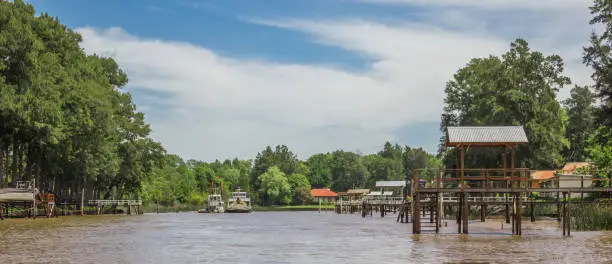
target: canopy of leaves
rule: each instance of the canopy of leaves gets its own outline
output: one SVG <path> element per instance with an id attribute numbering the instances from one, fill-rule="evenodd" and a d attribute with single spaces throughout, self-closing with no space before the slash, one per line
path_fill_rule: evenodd
<path id="1" fill-rule="evenodd" d="M 566 161 L 584 161 L 588 156 L 585 149 L 587 146 L 587 140 L 589 136 L 593 134 L 595 127 L 594 119 L 595 109 L 593 105 L 596 102 L 593 94 L 588 87 L 579 87 L 577 86 L 571 90 L 571 97 L 565 100 L 564 102 L 568 116 L 568 126 L 566 131 L 566 135 L 569 141 L 569 148 L 565 152 Z"/>
<path id="2" fill-rule="evenodd" d="M 259 176 L 258 180 L 260 184 L 259 192 L 261 197 L 270 204 L 289 204 L 291 201 L 291 188 L 285 175 L 278 167 L 272 165 L 266 172 Z"/>
<path id="3" fill-rule="evenodd" d="M 468 65 L 457 72 L 452 80 L 447 83 L 445 91 L 446 95 L 440 130 L 444 131 L 449 126 L 483 126 L 506 125 L 524 125 L 530 144 L 518 150 L 517 157 L 522 166 L 537 168 L 552 168 L 560 166 L 563 161 L 562 150 L 569 146 L 564 134 L 568 119 L 556 98 L 556 93 L 571 82 L 568 77 L 563 76 L 563 61 L 558 55 L 544 56 L 542 53 L 530 50 L 527 41 L 518 39 L 511 44 L 511 49 L 500 57 L 493 56 L 471 60 Z M 477 160 L 471 152 L 466 156 L 466 166 L 472 166 L 478 161 L 478 167 L 497 166 L 498 155 L 494 152 L 482 153 Z"/>
<path id="4" fill-rule="evenodd" d="M 81 36 L 47 14 L 36 15 L 34 8 L 20 0 L 12 1 L 0 1 L 0 107 L 0 160 L 6 161 L 0 163 L 0 186 L 10 185 L 19 180 L 35 179 L 39 189 L 45 192 L 54 192 L 60 199 L 69 198 L 84 189 L 88 192 L 87 197 L 102 197 L 130 195 L 134 197 L 140 193 L 143 181 L 150 177 L 157 168 L 161 167 L 165 151 L 160 144 L 148 138 L 150 131 L 142 113 L 137 112 L 130 95 L 120 89 L 127 84 L 128 78 L 113 59 L 87 54 L 79 47 Z"/>

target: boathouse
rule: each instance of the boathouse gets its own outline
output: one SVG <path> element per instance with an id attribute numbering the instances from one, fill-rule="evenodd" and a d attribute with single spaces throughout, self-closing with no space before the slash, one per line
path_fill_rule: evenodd
<path id="1" fill-rule="evenodd" d="M 313 201 L 317 203 L 322 202 L 326 202 L 328 203 L 335 202 L 337 198 L 338 194 L 334 192 L 327 188 L 322 188 L 318 189 L 313 189 L 311 190 L 311 194 Z"/>

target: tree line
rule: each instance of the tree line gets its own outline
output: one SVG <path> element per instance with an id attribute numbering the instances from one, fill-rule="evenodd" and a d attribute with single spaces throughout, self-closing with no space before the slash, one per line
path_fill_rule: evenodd
<path id="1" fill-rule="evenodd" d="M 161 145 L 149 137 L 150 129 L 144 118 L 144 114 L 137 111 L 130 94 L 122 90 L 129 80 L 114 60 L 96 55 L 87 55 L 80 47 L 81 36 L 47 14 L 35 15 L 34 7 L 20 0 L 0 2 L 0 187 L 7 186 L 21 180 L 34 181 L 41 191 L 55 193 L 60 197 L 79 200 L 82 196 L 107 198 L 128 196 L 139 191 L 142 181 L 161 165 L 165 152 Z"/>
<path id="2" fill-rule="evenodd" d="M 12 1 L 0 0 L 0 187 L 12 186 L 17 181 L 34 179 L 38 188 L 44 192 L 52 192 L 62 199 L 96 199 L 142 198 L 146 201 L 170 205 L 177 203 L 202 204 L 214 186 L 226 194 L 239 187 L 247 191 L 260 205 L 308 203 L 311 187 L 323 187 L 342 192 L 350 188 L 369 188 L 378 180 L 401 180 L 418 168 L 432 168 L 424 172 L 427 178 L 433 176 L 433 169 L 453 166 L 455 154 L 444 148 L 435 156 L 421 149 L 387 143 L 379 153 L 366 155 L 341 150 L 313 155 L 305 160 L 300 160 L 284 145 L 264 148 L 253 160 L 231 160 L 208 162 L 189 160 L 167 153 L 160 143 L 151 139 L 149 126 L 133 102 L 130 94 L 122 89 L 128 84 L 128 77 L 113 59 L 95 55 L 88 55 L 80 48 L 81 36 L 47 14 L 35 15 L 34 7 L 19 0 Z M 600 177 L 609 177 L 612 164 L 612 58 L 612 3 L 604 0 L 595 0 L 591 8 L 592 24 L 601 26 L 603 32 L 594 32 L 583 54 L 584 63 L 593 69 L 593 86 L 573 86 L 570 78 L 565 75 L 562 57 L 531 50 L 526 40 L 516 39 L 504 55 L 472 59 L 447 82 L 441 124 L 442 132 L 447 126 L 468 125 L 524 125 L 530 144 L 517 150 L 518 166 L 536 169 L 556 169 L 567 161 L 593 161 L 601 171 Z M 499 150 L 470 149 L 466 155 L 468 167 L 500 167 Z M 558 99 L 557 92 L 572 86 L 569 99 L 562 101 Z"/>
<path id="3" fill-rule="evenodd" d="M 312 155 L 307 160 L 300 160 L 286 145 L 278 145 L 273 148 L 269 146 L 259 152 L 254 160 L 241 160 L 237 159 L 211 162 L 204 162 L 193 160 L 184 161 L 177 155 L 167 155 L 164 166 L 154 171 L 152 177 L 143 183 L 143 200 L 165 205 L 182 204 L 202 205 L 207 195 L 214 191 L 227 195 L 238 188 L 248 192 L 250 197 L 262 205 L 303 204 L 311 202 L 311 188 L 329 188 L 335 191 L 345 191 L 352 188 L 372 188 L 377 180 L 404 180 L 414 169 L 425 168 L 439 168 L 442 164 L 437 157 L 421 149 L 386 142 L 382 150 L 373 154 L 366 155 L 340 150 Z M 426 176 L 433 177 L 434 169 L 423 172 Z"/>

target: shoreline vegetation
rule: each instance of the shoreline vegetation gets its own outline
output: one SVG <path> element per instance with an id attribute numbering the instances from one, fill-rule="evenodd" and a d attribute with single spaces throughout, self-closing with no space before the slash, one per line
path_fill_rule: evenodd
<path id="1" fill-rule="evenodd" d="M 33 5 L 20 0 L 8 1 L 0 0 L 0 103 L 0 188 L 14 188 L 19 181 L 33 181 L 41 193 L 53 193 L 57 204 L 68 204 L 72 211 L 87 210 L 87 200 L 143 200 L 145 212 L 195 211 L 206 207 L 207 195 L 221 192 L 225 199 L 237 188 L 247 191 L 255 211 L 283 211 L 318 210 L 319 205 L 312 205 L 311 188 L 327 188 L 339 192 L 354 188 L 372 188 L 377 181 L 408 179 L 416 169 L 423 169 L 419 176 L 430 180 L 441 169 L 458 167 L 457 158 L 452 150 L 444 148 L 444 130 L 450 126 L 498 125 L 522 125 L 528 134 L 529 145 L 516 148 L 516 166 L 544 170 L 557 170 L 567 162 L 592 162 L 596 169 L 587 171 L 599 179 L 600 187 L 612 187 L 612 86 L 612 47 L 612 1 L 593 0 L 593 24 L 598 24 L 604 32 L 594 32 L 583 54 L 584 64 L 592 68 L 593 86 L 577 86 L 564 72 L 564 62 L 561 56 L 533 50 L 525 39 L 517 38 L 504 54 L 472 59 L 447 78 L 440 120 L 440 149 L 434 154 L 423 149 L 385 141 L 378 152 L 364 154 L 357 151 L 334 150 L 301 159 L 286 145 L 266 146 L 252 159 L 229 158 L 212 161 L 188 160 L 170 153 L 150 136 L 151 128 L 127 91 L 128 76 L 114 59 L 85 53 L 81 46 L 82 36 L 47 13 L 37 14 Z M 587 217 L 575 214 L 577 229 L 612 229 L 612 208 L 602 206 L 595 208 L 576 208 Z M 465 152 L 465 168 L 501 168 L 501 150 L 470 149 Z M 0 202 L 1 208 L 10 211 L 27 210 L 31 204 Z M 564 89 L 571 89 L 569 98 L 561 101 L 557 94 Z"/>

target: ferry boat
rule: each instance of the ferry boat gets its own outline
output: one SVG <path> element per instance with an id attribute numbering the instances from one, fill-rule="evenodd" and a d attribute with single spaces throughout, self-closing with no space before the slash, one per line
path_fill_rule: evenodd
<path id="1" fill-rule="evenodd" d="M 219 194 L 215 193 L 214 183 L 211 182 L 212 190 L 213 190 L 211 195 L 209 193 L 207 203 L 208 207 L 205 209 L 201 209 L 197 211 L 200 213 L 225 213 L 224 202 L 221 194 Z M 222 189 L 222 185 L 221 183 L 221 187 Z"/>
<path id="2" fill-rule="evenodd" d="M 251 202 L 250 198 L 247 197 L 247 193 L 242 191 L 238 187 L 237 191 L 233 192 L 232 191 L 232 195 L 228 200 L 228 206 L 226 212 L 229 213 L 249 213 L 252 211 L 251 206 Z"/>

